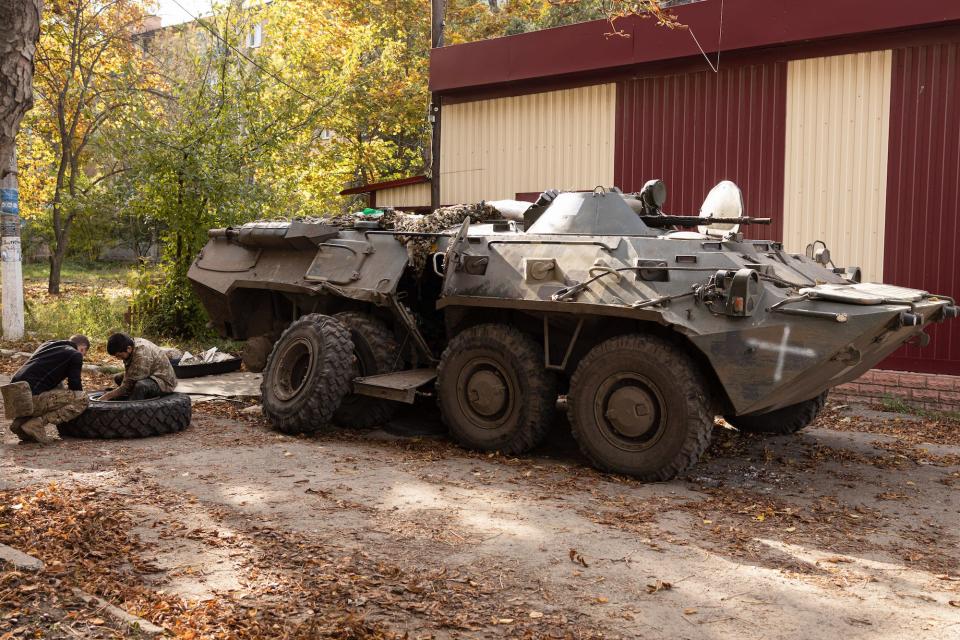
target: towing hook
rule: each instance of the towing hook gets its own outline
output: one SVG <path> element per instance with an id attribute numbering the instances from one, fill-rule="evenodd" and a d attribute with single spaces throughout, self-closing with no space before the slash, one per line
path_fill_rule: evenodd
<path id="1" fill-rule="evenodd" d="M 900 327 L 905 327 L 918 326 L 922 325 L 923 321 L 922 315 L 906 311 L 902 311 L 899 316 L 899 323 Z"/>

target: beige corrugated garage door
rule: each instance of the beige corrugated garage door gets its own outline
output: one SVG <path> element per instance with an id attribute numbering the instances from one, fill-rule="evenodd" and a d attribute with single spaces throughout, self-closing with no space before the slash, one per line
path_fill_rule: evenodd
<path id="1" fill-rule="evenodd" d="M 430 206 L 431 191 L 431 185 L 427 183 L 408 185 L 381 190 L 376 193 L 376 205 L 379 207 L 393 207 L 397 208 L 412 207 L 426 207 Z"/>
<path id="2" fill-rule="evenodd" d="M 614 83 L 573 89 L 461 103 L 444 106 L 441 139 L 441 199 L 444 204 L 516 197 L 517 193 L 538 192 L 548 188 L 583 190 L 613 185 L 613 173 L 616 90 Z"/>
<path id="3" fill-rule="evenodd" d="M 818 239 L 826 242 L 837 266 L 857 265 L 863 267 L 865 280 L 882 281 L 892 53 L 888 50 L 793 61 L 789 63 L 787 89 L 784 242 L 788 251 L 801 252 L 807 243 Z"/>

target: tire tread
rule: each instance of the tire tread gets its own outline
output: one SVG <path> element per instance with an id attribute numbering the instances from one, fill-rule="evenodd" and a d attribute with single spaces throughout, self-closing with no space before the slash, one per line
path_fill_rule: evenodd
<path id="1" fill-rule="evenodd" d="M 825 406 L 828 391 L 814 398 L 767 413 L 739 416 L 724 416 L 727 421 L 742 431 L 752 433 L 760 433 L 774 435 L 791 435 L 806 427 L 813 422 Z"/>
<path id="2" fill-rule="evenodd" d="M 93 400 L 81 416 L 57 426 L 58 431 L 62 437 L 99 439 L 135 439 L 169 434 L 184 430 L 190 424 L 192 413 L 190 397 L 185 394 L 173 393 L 158 398 L 146 400 L 117 402 L 98 402 Z"/>
<path id="3" fill-rule="evenodd" d="M 349 330 L 341 323 L 332 317 L 321 314 L 307 314 L 291 324 L 276 343 L 268 358 L 261 387 L 263 412 L 276 430 L 289 434 L 312 433 L 329 428 L 334 413 L 349 390 L 354 371 L 353 346 Z M 270 407 L 268 388 L 274 358 L 288 334 L 306 324 L 311 326 L 321 338 L 322 344 L 323 371 L 322 380 L 306 393 L 311 394 L 306 404 L 298 411 L 291 415 L 284 415 Z"/>
<path id="4" fill-rule="evenodd" d="M 382 322 L 369 314 L 353 312 L 342 312 L 332 316 L 350 330 L 355 350 L 357 339 L 363 340 L 369 348 L 377 370 L 366 375 L 390 373 L 402 367 L 402 362 L 397 367 L 399 347 L 392 331 Z M 350 394 L 344 400 L 333 416 L 333 421 L 340 426 L 351 428 L 367 428 L 377 426 L 388 422 L 396 412 L 399 405 L 395 402 Z M 359 397 L 363 402 L 356 402 Z"/>
<path id="5" fill-rule="evenodd" d="M 581 424 L 577 418 L 577 408 L 579 400 L 574 390 L 582 385 L 592 363 L 615 353 L 630 351 L 648 354 L 658 361 L 669 363 L 677 386 L 683 389 L 688 412 L 688 427 L 685 440 L 679 452 L 654 472 L 636 476 L 645 481 L 667 481 L 695 465 L 709 445 L 714 421 L 711 398 L 704 378 L 690 358 L 673 344 L 654 336 L 630 334 L 609 339 L 593 348 L 578 365 L 570 381 L 571 392 L 568 396 L 568 413 L 571 425 L 571 431 L 582 452 L 596 468 L 606 471 L 619 472 L 588 446 L 584 431 L 590 426 Z"/>
<path id="6" fill-rule="evenodd" d="M 523 399 L 528 417 L 512 436 L 494 449 L 506 455 L 518 455 L 533 449 L 544 441 L 553 422 L 557 399 L 557 384 L 555 375 L 543 368 L 543 351 L 532 339 L 515 328 L 502 324 L 491 323 L 479 325 L 466 329 L 451 340 L 441 356 L 437 371 L 438 386 L 442 386 L 447 375 L 451 357 L 466 349 L 491 346 L 515 355 L 520 363 L 528 366 L 519 372 L 528 386 L 528 395 Z M 447 425 L 454 440 L 466 448 L 481 449 L 470 439 L 469 434 L 463 432 L 441 402 L 441 414 L 443 422 Z"/>

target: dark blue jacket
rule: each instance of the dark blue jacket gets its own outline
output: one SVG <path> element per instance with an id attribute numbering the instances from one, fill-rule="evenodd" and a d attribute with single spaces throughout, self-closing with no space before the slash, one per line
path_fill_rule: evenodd
<path id="1" fill-rule="evenodd" d="M 82 390 L 81 374 L 83 361 L 83 356 L 70 341 L 63 340 L 45 342 L 33 353 L 27 361 L 14 375 L 11 382 L 27 381 L 34 396 L 58 387 L 65 378 L 68 382 L 68 389 L 77 391 Z"/>

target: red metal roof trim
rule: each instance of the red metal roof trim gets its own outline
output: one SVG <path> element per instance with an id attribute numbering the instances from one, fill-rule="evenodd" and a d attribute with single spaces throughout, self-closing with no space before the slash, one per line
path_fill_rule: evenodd
<path id="1" fill-rule="evenodd" d="M 343 190 L 338 194 L 342 196 L 376 192 L 387 189 L 425 183 L 430 183 L 430 178 L 422 176 L 416 176 L 368 184 L 364 186 L 348 188 Z"/>
<path id="2" fill-rule="evenodd" d="M 549 77 L 566 76 L 627 67 L 644 63 L 701 55 L 688 29 L 673 30 L 657 26 L 654 20 L 634 17 L 618 20 L 617 26 L 631 37 L 609 36 L 610 24 L 603 20 L 431 50 L 430 87 L 433 92 L 444 92 Z M 782 2 L 767 0 L 726 0 L 724 10 L 722 51 L 795 44 L 800 42 L 960 22 L 960 1 L 911 3 L 900 0 L 874 0 L 867 5 L 857 0 L 813 0 Z M 707 54 L 717 52 L 721 0 L 706 1 L 674 8 L 679 20 L 694 32 Z"/>
<path id="3" fill-rule="evenodd" d="M 951 43 L 896 49 L 893 56 L 884 258 L 884 282 L 917 288 L 960 298 L 960 258 L 956 246 L 960 231 L 960 117 L 960 43 Z M 910 346 L 901 348 L 881 366 L 911 371 L 960 375 L 960 321 L 954 320 L 930 328 L 931 344 L 925 348 Z"/>

